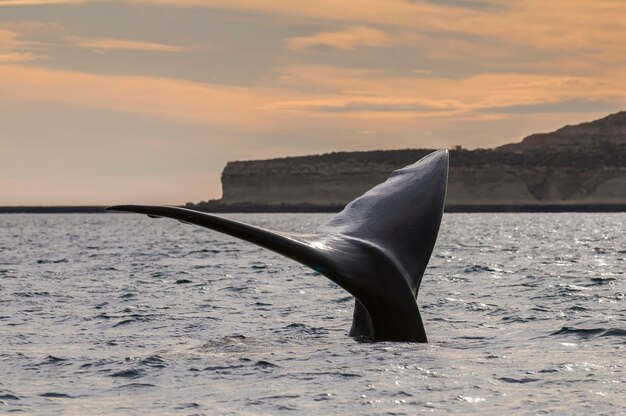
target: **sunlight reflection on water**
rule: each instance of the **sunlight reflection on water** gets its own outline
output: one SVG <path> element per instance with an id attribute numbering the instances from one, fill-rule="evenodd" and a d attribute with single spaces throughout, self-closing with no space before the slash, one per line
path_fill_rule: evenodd
<path id="1" fill-rule="evenodd" d="M 445 214 L 438 243 L 423 281 L 418 301 L 431 344 L 359 343 L 346 336 L 351 322 L 353 301 L 347 293 L 313 271 L 267 251 L 205 229 L 133 215 L 12 215 L 0 216 L 0 413 L 23 411 L 27 413 L 132 414 L 150 413 L 187 414 L 243 413 L 276 413 L 284 411 L 311 414 L 347 413 L 519 413 L 618 414 L 623 411 L 626 356 L 625 260 L 624 214 Z M 324 214 L 233 214 L 239 220 L 286 231 L 308 232 L 329 217 Z"/>

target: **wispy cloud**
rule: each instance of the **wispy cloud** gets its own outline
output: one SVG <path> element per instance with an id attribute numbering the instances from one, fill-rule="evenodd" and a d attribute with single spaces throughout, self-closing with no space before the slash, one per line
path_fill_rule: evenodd
<path id="1" fill-rule="evenodd" d="M 428 99 L 396 97 L 391 98 L 379 97 L 346 97 L 344 98 L 333 98 L 278 102 L 272 103 L 270 107 L 277 109 L 315 114 L 342 115 L 360 115 L 366 117 L 380 117 L 389 119 L 393 118 L 440 117 L 452 116 L 466 111 L 465 106 L 454 100 L 432 100 Z"/>
<path id="2" fill-rule="evenodd" d="M 440 26 L 446 18 L 446 13 L 455 12 L 463 12 L 466 17 L 476 15 L 480 12 L 470 9 L 461 9 L 438 5 L 427 2 L 413 2 L 402 0 L 302 0 L 291 2 L 276 0 L 257 1 L 253 0 L 126 0 L 131 3 L 156 4 L 179 7 L 191 6 L 251 12 L 263 14 L 289 16 L 339 22 L 359 22 L 369 25 L 399 25 L 413 27 L 422 23 L 427 23 L 430 28 Z"/>
<path id="3" fill-rule="evenodd" d="M 50 58 L 40 52 L 44 50 L 49 50 L 51 56 L 54 52 L 54 48 L 62 45 L 91 50 L 95 52 L 104 52 L 116 50 L 127 50 L 170 53 L 190 51 L 191 47 L 142 40 L 124 39 L 111 37 L 103 38 L 93 38 L 77 36 L 60 24 L 51 22 L 31 21 L 18 21 L 0 23 L 0 62 L 24 62 Z"/>
<path id="4" fill-rule="evenodd" d="M 348 116 L 360 114 L 365 117 L 390 117 L 394 115 L 405 117 L 454 117 L 459 116 L 480 118 L 483 113 L 498 114 L 504 117 L 510 115 L 512 106 L 522 106 L 528 109 L 536 108 L 539 113 L 544 108 L 568 110 L 573 101 L 591 103 L 586 107 L 591 111 L 592 103 L 612 103 L 617 106 L 626 104 L 626 83 L 621 70 L 599 78 L 592 76 L 582 77 L 513 73 L 488 73 L 461 78 L 423 77 L 419 75 L 404 77 L 389 77 L 382 71 L 364 70 L 319 66 L 303 66 L 283 68 L 278 82 L 295 91 L 318 91 L 307 99 L 276 103 L 276 107 L 284 110 Z"/>
<path id="5" fill-rule="evenodd" d="M 85 3 L 89 0 L 0 0 L 0 7 L 5 6 L 23 6 L 44 5 L 48 5 L 72 3 L 77 4 L 81 3 Z"/>
<path id="6" fill-rule="evenodd" d="M 509 117 L 513 108 L 541 109 L 548 107 L 555 112 L 562 102 L 564 111 L 574 102 L 600 102 L 626 105 L 626 78 L 616 72 L 608 81 L 590 78 L 518 74 L 484 74 L 461 79 L 412 77 L 388 79 L 380 72 L 326 67 L 285 67 L 276 87 L 243 87 L 198 83 L 146 76 L 110 76 L 0 64 L 0 98 L 5 101 L 61 103 L 83 107 L 103 108 L 133 113 L 140 113 L 203 124 L 239 131 L 254 131 L 259 134 L 288 133 L 292 130 L 314 125 L 324 118 L 329 126 L 355 129 L 374 120 L 431 118 L 456 119 L 481 119 L 485 117 Z"/>
<path id="7" fill-rule="evenodd" d="M 21 46 L 22 42 L 18 38 L 19 34 L 13 31 L 0 28 L 0 52 L 5 52 L 11 51 Z"/>
<path id="8" fill-rule="evenodd" d="M 295 37 L 287 39 L 285 42 L 289 48 L 299 50 L 317 46 L 325 46 L 340 49 L 349 50 L 361 47 L 379 47 L 391 44 L 391 36 L 384 31 L 369 27 L 358 26 L 354 27 L 349 27 L 339 31 L 317 33 L 310 36 Z"/>
<path id="9" fill-rule="evenodd" d="M 134 40 L 111 38 L 88 38 L 69 36 L 65 38 L 69 44 L 82 48 L 90 49 L 99 51 L 118 50 L 136 50 L 162 52 L 182 52 L 190 49 L 185 47 L 161 43 Z"/>
<path id="10" fill-rule="evenodd" d="M 34 55 L 34 54 L 26 52 L 26 53 L 13 52 L 3 53 L 0 52 L 0 63 L 10 63 L 34 61 L 39 59 L 43 59 L 43 57 Z"/>
<path id="11" fill-rule="evenodd" d="M 175 7 L 202 7 L 299 18 L 351 27 L 384 27 L 393 31 L 385 31 L 389 38 L 380 33 L 371 38 L 372 46 L 393 45 L 408 33 L 422 36 L 414 38 L 414 45 L 426 48 L 432 59 L 448 59 L 460 56 L 488 59 L 496 57 L 522 55 L 538 61 L 557 61 L 566 57 L 587 60 L 595 63 L 596 67 L 626 60 L 626 55 L 620 52 L 623 47 L 623 34 L 626 30 L 626 2 L 611 0 L 588 1 L 584 0 L 550 1 L 523 0 L 512 2 L 489 0 L 481 3 L 484 7 L 455 7 L 426 1 L 388 0 L 303 0 L 288 2 L 277 0 L 256 1 L 252 0 L 126 0 L 131 3 L 154 4 Z M 287 44 L 295 48 L 303 48 L 315 45 L 325 45 L 347 49 L 367 45 L 368 36 L 344 30 L 287 39 Z"/>
<path id="12" fill-rule="evenodd" d="M 47 58 L 44 56 L 33 53 L 30 49 L 33 43 L 21 39 L 20 33 L 0 27 L 0 63 L 11 63 L 32 61 Z"/>
<path id="13" fill-rule="evenodd" d="M 141 76 L 113 76 L 29 67 L 16 65 L 0 65 L 0 100 L 7 102 L 20 102 L 55 103 L 85 107 L 109 109 L 132 113 L 139 113 L 169 118 L 175 120 L 214 125 L 228 128 L 270 130 L 272 125 L 276 125 L 276 117 L 262 107 L 271 99 L 287 99 L 286 93 L 278 89 L 254 88 L 244 88 L 233 86 L 223 86 L 189 82 L 164 78 Z"/>

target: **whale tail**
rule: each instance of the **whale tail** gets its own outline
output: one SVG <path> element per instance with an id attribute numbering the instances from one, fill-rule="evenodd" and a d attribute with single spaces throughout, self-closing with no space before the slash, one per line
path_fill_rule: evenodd
<path id="1" fill-rule="evenodd" d="M 393 172 L 385 182 L 376 186 L 347 205 L 343 210 L 310 234 L 298 234 L 273 231 L 206 213 L 177 207 L 129 205 L 112 206 L 106 209 L 146 214 L 152 217 L 166 217 L 212 229 L 245 240 L 283 255 L 314 269 L 342 287 L 356 297 L 353 323 L 350 335 L 370 338 L 374 340 L 427 342 L 426 336 L 416 300 L 421 280 L 435 244 L 444 207 L 448 170 L 448 150 L 439 150 L 413 164 Z"/>

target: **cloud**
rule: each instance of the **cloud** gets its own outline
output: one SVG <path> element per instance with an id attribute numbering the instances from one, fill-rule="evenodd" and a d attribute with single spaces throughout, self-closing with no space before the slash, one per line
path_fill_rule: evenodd
<path id="1" fill-rule="evenodd" d="M 261 135 L 284 134 L 318 125 L 323 119 L 329 129 L 374 129 L 381 120 L 430 118 L 448 120 L 457 119 L 478 120 L 497 117 L 508 117 L 516 108 L 524 108 L 528 113 L 535 107 L 538 113 L 548 108 L 559 108 L 559 103 L 586 102 L 588 111 L 593 111 L 594 103 L 626 105 L 626 78 L 621 70 L 606 78 L 556 76 L 508 73 L 481 74 L 460 79 L 414 76 L 391 78 L 379 71 L 316 66 L 303 66 L 283 68 L 274 87 L 244 87 L 199 83 L 147 76 L 115 76 L 36 68 L 16 65 L 0 65 L 0 101 L 9 102 L 62 104 L 144 114 L 212 126 L 216 128 Z M 563 105 L 565 112 L 570 107 Z"/>
<path id="2" fill-rule="evenodd" d="M 35 54 L 29 53 L 10 52 L 8 53 L 0 53 L 0 63 L 23 62 L 33 61 L 38 59 L 42 59 L 42 57 L 34 55 Z"/>
<path id="3" fill-rule="evenodd" d="M 89 49 L 102 51 L 113 50 L 136 50 L 162 52 L 182 52 L 188 50 L 188 48 L 180 46 L 151 42 L 112 38 L 87 38 L 71 36 L 67 36 L 67 41 L 74 46 Z"/>
<path id="4" fill-rule="evenodd" d="M 566 100 L 553 102 L 502 106 L 494 108 L 487 108 L 481 109 L 482 112 L 489 113 L 494 112 L 502 114 L 511 114 L 540 113 L 544 114 L 549 113 L 586 113 L 601 112 L 608 113 L 616 110 L 619 106 L 619 102 L 589 100 L 585 100 L 581 99 Z"/>
<path id="5" fill-rule="evenodd" d="M 140 40 L 121 39 L 112 37 L 102 38 L 93 38 L 77 36 L 60 24 L 51 22 L 31 21 L 17 21 L 0 23 L 0 62 L 24 62 L 50 58 L 35 52 L 47 49 L 50 55 L 54 55 L 54 48 L 64 45 L 91 50 L 97 52 L 104 52 L 114 50 L 128 50 L 172 53 L 190 51 L 190 47 Z"/>
<path id="6" fill-rule="evenodd" d="M 437 5 L 427 2 L 412 2 L 401 0 L 302 0 L 291 2 L 287 2 L 280 0 L 266 0 L 262 1 L 250 0 L 126 0 L 131 3 L 153 4 L 180 7 L 191 6 L 240 11 L 271 15 L 288 16 L 313 19 L 327 22 L 331 21 L 340 22 L 358 22 L 369 25 L 388 25 L 414 27 L 423 23 L 430 27 L 437 27 L 443 24 L 451 12 L 458 11 L 463 11 L 465 17 L 476 15 L 476 11 L 469 9 L 463 9 Z"/>
<path id="7" fill-rule="evenodd" d="M 279 89 L 255 88 L 247 88 L 196 83 L 171 79 L 145 76 L 114 76 L 38 68 L 15 65 L 0 65 L 0 101 L 9 102 L 57 103 L 85 107 L 111 109 L 131 113 L 140 113 L 182 121 L 220 126 L 226 128 L 236 128 L 241 131 L 248 129 L 270 129 L 275 117 L 262 108 L 269 100 L 278 99 L 286 94 Z"/>
<path id="8" fill-rule="evenodd" d="M 489 0 L 481 3 L 481 7 L 458 7 L 425 1 L 387 0 L 303 0 L 288 2 L 277 0 L 126 0 L 131 3 L 151 4 L 175 7 L 202 7 L 240 12 L 308 19 L 328 25 L 334 23 L 353 27 L 384 27 L 387 36 L 370 37 L 375 45 L 362 44 L 368 37 L 345 31 L 323 32 L 316 35 L 291 38 L 285 42 L 293 48 L 300 49 L 316 45 L 323 45 L 348 49 L 360 46 L 383 46 L 399 42 L 408 33 L 414 35 L 413 47 L 425 49 L 432 59 L 481 58 L 485 60 L 521 56 L 538 64 L 574 58 L 580 61 L 587 60 L 596 71 L 609 64 L 626 62 L 626 55 L 622 53 L 623 39 L 618 34 L 626 32 L 626 21 L 620 17 L 626 15 L 626 1 L 600 0 L 592 2 L 585 0 L 549 1 L 523 0 L 512 2 Z"/>
<path id="9" fill-rule="evenodd" d="M 348 50 L 354 49 L 360 47 L 377 47 L 386 46 L 391 44 L 391 36 L 384 31 L 368 27 L 357 26 L 355 27 L 349 27 L 341 31 L 329 32 L 322 32 L 309 36 L 289 38 L 285 42 L 289 48 L 293 49 L 300 50 L 316 46 L 327 46 L 333 48 Z"/>
<path id="10" fill-rule="evenodd" d="M 24 6 L 43 5 L 66 4 L 75 4 L 86 3 L 88 0 L 0 0 L 0 7 L 5 6 Z"/>
<path id="11" fill-rule="evenodd" d="M 18 33 L 8 30 L 0 28 L 0 52 L 6 53 L 15 49 L 21 46 L 22 44 L 18 39 Z"/>
<path id="12" fill-rule="evenodd" d="M 313 113 L 330 114 L 360 114 L 370 116 L 377 116 L 388 118 L 411 117 L 434 117 L 449 116 L 461 112 L 465 109 L 462 104 L 454 100 L 434 100 L 414 98 L 390 98 L 378 97 L 370 98 L 364 97 L 360 98 L 351 97 L 343 98 L 293 101 L 289 102 L 278 102 L 273 104 L 274 109 L 302 111 Z"/>
<path id="13" fill-rule="evenodd" d="M 340 116 L 361 115 L 365 117 L 391 117 L 395 115 L 403 117 L 459 117 L 479 119 L 487 113 L 506 117 L 516 108 L 524 108 L 529 114 L 534 107 L 538 114 L 549 108 L 554 112 L 558 108 L 565 112 L 576 107 L 578 112 L 584 107 L 590 112 L 612 106 L 626 105 L 626 83 L 623 70 L 619 70 L 600 78 L 592 76 L 583 77 L 514 73 L 490 73 L 474 75 L 462 78 L 424 77 L 419 74 L 403 77 L 388 77 L 384 71 L 351 69 L 320 66 L 300 66 L 283 69 L 278 79 L 281 84 L 295 91 L 315 91 L 307 99 L 273 103 L 275 107 L 286 111 L 307 112 Z M 571 106 L 572 102 L 584 102 L 585 106 Z"/>
<path id="14" fill-rule="evenodd" d="M 0 27 L 0 63 L 12 63 L 33 61 L 46 58 L 45 56 L 38 55 L 28 50 L 33 44 L 20 38 L 20 34 L 18 32 Z"/>

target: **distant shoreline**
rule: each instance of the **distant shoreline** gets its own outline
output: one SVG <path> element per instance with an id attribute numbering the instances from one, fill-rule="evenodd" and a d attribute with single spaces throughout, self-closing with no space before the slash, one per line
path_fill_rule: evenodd
<path id="1" fill-rule="evenodd" d="M 109 212 L 105 210 L 106 206 L 0 206 L 0 214 L 22 214 L 26 213 L 31 214 L 46 214 L 57 213 L 61 214 L 70 213 L 102 213 Z"/>
<path id="2" fill-rule="evenodd" d="M 626 212 L 626 203 L 620 204 L 550 204 L 504 205 L 448 205 L 444 208 L 446 213 L 525 213 L 542 212 L 546 213 L 585 212 L 593 213 Z M 344 207 L 337 206 L 291 205 L 257 205 L 249 204 L 233 205 L 211 204 L 210 206 L 202 205 L 182 206 L 182 207 L 210 213 L 337 213 Z M 0 214 L 72 214 L 113 213 L 105 210 L 106 206 L 0 206 Z"/>

